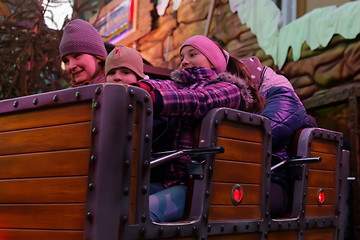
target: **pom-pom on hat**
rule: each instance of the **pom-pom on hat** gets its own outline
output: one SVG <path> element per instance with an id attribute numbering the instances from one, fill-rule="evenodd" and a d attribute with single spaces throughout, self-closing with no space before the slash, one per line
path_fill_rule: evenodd
<path id="1" fill-rule="evenodd" d="M 61 57 L 62 58 L 68 54 L 73 53 L 85 53 L 100 56 L 106 59 L 107 53 L 102 38 L 98 31 L 89 23 L 83 20 L 79 19 L 75 19 L 67 24 L 64 29 L 63 35 L 61 40 L 59 49 Z"/>
<path id="2" fill-rule="evenodd" d="M 213 41 L 206 37 L 201 35 L 198 35 L 191 37 L 184 42 L 180 48 L 180 53 L 184 46 L 191 46 L 195 48 L 201 52 L 210 62 L 215 68 L 215 70 L 218 74 L 224 72 L 226 70 L 229 58 L 229 53 L 226 51 L 219 48 Z"/>
<path id="3" fill-rule="evenodd" d="M 106 59 L 105 66 L 105 76 L 107 76 L 109 72 L 113 69 L 123 67 L 127 68 L 131 70 L 141 78 L 144 78 L 145 76 L 143 69 L 144 68 L 143 59 L 139 52 L 131 48 L 123 46 L 119 45 L 121 46 L 117 46 L 111 51 Z"/>

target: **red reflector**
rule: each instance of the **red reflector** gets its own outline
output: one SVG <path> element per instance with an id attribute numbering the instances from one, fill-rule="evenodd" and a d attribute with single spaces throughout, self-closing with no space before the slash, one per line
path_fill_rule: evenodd
<path id="1" fill-rule="evenodd" d="M 242 185 L 237 184 L 235 185 L 234 186 L 232 190 L 232 196 L 231 196 L 233 204 L 235 205 L 239 205 L 241 202 L 243 198 L 243 190 L 241 186 Z"/>
<path id="2" fill-rule="evenodd" d="M 317 194 L 317 202 L 320 207 L 324 202 L 325 200 L 325 194 L 322 189 L 320 189 Z"/>

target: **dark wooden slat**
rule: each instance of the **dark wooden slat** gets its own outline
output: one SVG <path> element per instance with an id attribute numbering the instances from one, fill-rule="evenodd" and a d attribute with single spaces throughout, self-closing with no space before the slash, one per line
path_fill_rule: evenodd
<path id="1" fill-rule="evenodd" d="M 335 188 L 321 188 L 322 189 L 325 195 L 325 199 L 324 204 L 327 205 L 335 205 Z M 317 194 L 320 189 L 320 188 L 316 187 L 309 187 L 307 190 L 307 200 L 306 200 L 308 204 L 313 205 L 317 204 Z"/>
<path id="2" fill-rule="evenodd" d="M 81 150 L 75 150 L 54 152 L 50 152 L 30 154 L 10 155 L 0 156 L 0 179 L 17 178 L 46 177 L 57 176 L 63 176 L 86 175 L 88 174 L 89 155 L 89 149 L 83 149 Z"/>
<path id="3" fill-rule="evenodd" d="M 323 160 L 319 163 L 310 164 L 309 167 L 309 168 L 313 169 L 326 170 L 330 170 L 335 171 L 336 167 L 336 155 L 332 154 L 317 152 L 311 152 L 311 157 L 321 157 L 322 159 Z"/>
<path id="4" fill-rule="evenodd" d="M 219 137 L 226 138 L 230 138 L 237 139 L 245 141 L 251 141 L 260 143 L 264 141 L 263 140 L 261 129 L 260 128 L 249 125 L 241 124 L 225 121 L 224 120 L 219 127 L 218 134 Z"/>
<path id="5" fill-rule="evenodd" d="M 268 235 L 268 240 L 283 240 L 281 239 L 288 240 L 296 240 L 297 238 L 297 232 L 295 231 L 282 231 L 280 232 L 269 232 Z"/>
<path id="6" fill-rule="evenodd" d="M 2 147 L 0 150 L 0 155 L 10 154 L 31 153 L 35 152 L 52 151 L 68 149 L 88 148 L 90 145 L 90 138 L 91 122 L 84 122 L 86 123 L 81 123 L 34 129 L 10 132 L 2 133 L 0 134 L 0 138 L 2 141 Z"/>
<path id="7" fill-rule="evenodd" d="M 246 205 L 232 206 L 224 205 L 210 205 L 209 210 L 209 222 L 214 221 L 228 220 L 247 219 L 260 219 L 261 213 L 261 206 L 259 205 Z"/>
<path id="8" fill-rule="evenodd" d="M 335 176 L 336 178 L 336 175 L 334 171 L 314 170 L 310 169 L 309 171 L 308 184 L 309 187 L 313 187 L 330 188 L 334 188 L 336 183 Z"/>
<path id="9" fill-rule="evenodd" d="M 332 154 L 336 154 L 337 152 L 337 142 L 322 140 L 324 139 L 313 139 L 311 146 L 311 151 L 318 152 L 328 153 Z"/>
<path id="10" fill-rule="evenodd" d="M 84 232 L 82 231 L 62 231 L 56 230 L 58 231 L 52 230 L 28 230 L 18 229 L 12 230 L 14 229 L 8 230 L 0 229 L 0 239 L 13 240 L 51 240 L 80 240 L 84 239 Z"/>
<path id="11" fill-rule="evenodd" d="M 334 229 L 330 228 L 319 228 L 315 229 L 308 229 L 304 231 L 304 240 L 333 240 L 334 238 Z"/>
<path id="12" fill-rule="evenodd" d="M 262 168 L 261 164 L 237 162 L 220 160 L 215 160 L 214 170 L 213 181 L 220 182 L 226 182 L 244 184 L 244 183 L 251 184 L 261 183 L 262 175 Z"/>
<path id="13" fill-rule="evenodd" d="M 69 177 L 65 178 L 44 178 L 38 179 L 6 180 L 0 181 L 0 203 L 72 203 L 80 203 L 86 201 L 87 177 Z"/>
<path id="14" fill-rule="evenodd" d="M 219 146 L 223 146 L 225 148 L 225 152 L 221 154 L 216 155 L 216 158 L 228 160 L 240 161 L 258 163 L 262 163 L 263 147 L 261 143 L 249 142 L 238 140 L 222 138 L 219 137 L 217 141 L 217 145 Z"/>
<path id="15" fill-rule="evenodd" d="M 211 204 L 228 204 L 228 205 L 232 204 L 231 195 L 233 186 L 237 183 L 223 183 L 213 182 L 212 186 L 211 195 L 211 201 L 210 199 Z M 243 199 L 241 203 L 242 204 L 246 205 L 247 204 L 260 204 L 261 202 L 261 185 L 259 184 L 241 184 L 241 186 L 243 190 Z"/>
<path id="16" fill-rule="evenodd" d="M 0 224 L 0 228 L 18 228 L 41 229 L 45 230 L 47 229 L 62 230 L 60 229 L 69 230 L 84 230 L 85 204 L 14 204 L 16 205 L 8 204 L 4 205 L 0 205 L 0 213 L 1 219 Z"/>
<path id="17" fill-rule="evenodd" d="M 305 216 L 306 217 L 317 217 L 334 216 L 335 214 L 335 206 L 333 205 L 324 205 L 320 206 L 316 205 L 306 205 Z"/>
<path id="18" fill-rule="evenodd" d="M 216 235 L 214 236 L 208 235 L 207 239 L 212 240 L 240 240 L 238 239 L 245 240 L 252 240 L 261 239 L 259 233 L 246 233 L 244 234 L 225 235 Z"/>
<path id="19" fill-rule="evenodd" d="M 71 123 L 79 122 L 90 121 L 92 116 L 92 111 L 91 102 L 61 107 L 33 111 L 9 115 L 0 116 L 0 132 L 7 131 L 40 127 L 50 126 Z"/>

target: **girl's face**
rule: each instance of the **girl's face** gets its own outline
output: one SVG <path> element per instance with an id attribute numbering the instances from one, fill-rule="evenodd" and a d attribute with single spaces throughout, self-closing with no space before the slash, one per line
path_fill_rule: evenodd
<path id="1" fill-rule="evenodd" d="M 111 69 L 108 73 L 106 77 L 106 82 L 113 83 L 120 83 L 127 84 L 136 83 L 137 81 L 137 76 L 133 71 L 129 69 L 124 67 L 120 67 L 120 68 Z"/>
<path id="2" fill-rule="evenodd" d="M 209 61 L 200 51 L 195 48 L 191 46 L 186 46 L 181 49 L 180 56 L 181 61 L 180 66 L 180 70 L 184 69 L 185 68 L 190 68 L 196 66 L 211 69 L 213 68 L 213 66 Z"/>
<path id="3" fill-rule="evenodd" d="M 63 60 L 65 64 L 65 68 L 67 72 L 76 83 L 80 83 L 85 81 L 94 79 L 98 77 L 102 74 L 102 68 L 100 64 L 101 60 L 90 54 L 80 53 L 73 53 L 66 55 L 63 59 Z"/>

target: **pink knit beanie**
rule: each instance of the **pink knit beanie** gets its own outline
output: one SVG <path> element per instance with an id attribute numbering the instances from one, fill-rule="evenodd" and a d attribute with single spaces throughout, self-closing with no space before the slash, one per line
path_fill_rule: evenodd
<path id="1" fill-rule="evenodd" d="M 61 57 L 62 59 L 66 55 L 72 53 L 85 53 L 100 56 L 106 58 L 107 54 L 102 38 L 98 31 L 89 23 L 83 20 L 79 19 L 75 19 L 65 26 L 59 49 Z"/>
<path id="2" fill-rule="evenodd" d="M 195 48 L 201 52 L 212 64 L 215 68 L 215 70 L 218 74 L 223 72 L 226 71 L 227 66 L 229 58 L 229 54 L 226 50 L 221 50 L 213 41 L 206 37 L 201 35 L 197 35 L 192 37 L 191 37 L 184 42 L 180 48 L 180 53 L 184 46 L 191 46 Z"/>
<path id="3" fill-rule="evenodd" d="M 121 46 L 121 45 L 116 47 L 111 51 L 106 59 L 105 66 L 105 75 L 106 77 L 109 72 L 109 71 L 115 68 L 125 67 L 131 70 L 141 78 L 142 78 L 146 77 L 143 71 L 143 61 L 142 57 L 139 52 L 131 48 L 123 46 Z"/>

